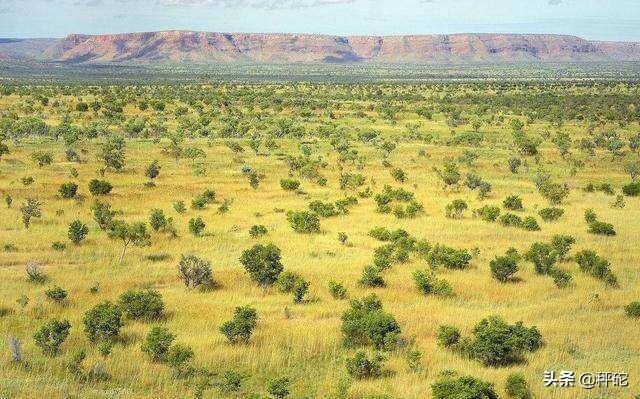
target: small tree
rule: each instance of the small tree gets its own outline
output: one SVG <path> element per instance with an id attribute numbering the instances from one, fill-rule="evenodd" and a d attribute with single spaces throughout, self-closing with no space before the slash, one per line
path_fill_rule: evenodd
<path id="1" fill-rule="evenodd" d="M 189 230 L 194 236 L 198 237 L 202 236 L 203 232 L 206 227 L 205 223 L 201 217 L 196 217 L 198 218 L 192 218 L 190 219 L 188 224 L 189 228 Z"/>
<path id="2" fill-rule="evenodd" d="M 109 228 L 113 221 L 113 217 L 118 213 L 112 210 L 110 204 L 97 201 L 90 207 L 92 211 L 94 220 L 98 225 L 101 230 L 105 230 Z"/>
<path id="3" fill-rule="evenodd" d="M 492 275 L 495 279 L 501 282 L 506 282 L 512 279 L 514 275 L 518 272 L 518 263 L 520 256 L 514 248 L 510 248 L 507 252 L 505 256 L 499 256 L 490 262 L 490 267 Z"/>
<path id="4" fill-rule="evenodd" d="M 284 268 L 281 262 L 281 253 L 279 248 L 273 244 L 264 245 L 256 244 L 251 248 L 244 251 L 240 259 L 247 272 L 255 282 L 264 287 L 272 285 L 277 281 L 278 277 Z"/>
<path id="5" fill-rule="evenodd" d="M 103 143 L 100 149 L 100 158 L 104 163 L 107 168 L 110 168 L 116 171 L 121 171 L 125 165 L 125 142 L 123 137 L 115 136 L 111 136 Z"/>
<path id="6" fill-rule="evenodd" d="M 76 183 L 72 182 L 66 182 L 68 183 L 63 183 L 60 187 L 58 192 L 60 197 L 64 199 L 68 199 L 75 198 L 77 194 L 78 185 Z"/>
<path id="7" fill-rule="evenodd" d="M 112 184 L 105 180 L 92 179 L 89 183 L 89 192 L 94 196 L 103 196 L 109 194 L 113 188 Z"/>
<path id="8" fill-rule="evenodd" d="M 215 284 L 211 267 L 210 262 L 192 255 L 185 256 L 183 255 L 178 265 L 180 274 L 184 283 L 187 288 L 203 287 L 204 289 L 213 287 Z"/>
<path id="9" fill-rule="evenodd" d="M 290 389 L 291 381 L 286 377 L 276 378 L 272 379 L 267 382 L 267 392 L 272 396 L 277 399 L 281 399 L 287 397 L 290 393 Z"/>
<path id="10" fill-rule="evenodd" d="M 47 356 L 56 356 L 59 352 L 59 348 L 68 336 L 71 325 L 67 320 L 60 321 L 56 320 L 52 320 L 43 325 L 34 335 L 35 344 L 42 349 L 43 353 Z"/>
<path id="11" fill-rule="evenodd" d="M 145 246 L 150 245 L 150 236 L 146 228 L 146 224 L 143 222 L 130 223 L 120 220 L 114 220 L 109 227 L 108 234 L 109 238 L 122 241 L 123 247 L 119 259 L 119 263 L 122 264 L 126 251 L 127 247 L 132 244 L 136 246 Z"/>
<path id="12" fill-rule="evenodd" d="M 151 329 L 147 335 L 141 347 L 142 352 L 148 355 L 153 362 L 165 362 L 167 359 L 167 355 L 174 340 L 175 336 L 167 329 L 163 327 L 156 326 Z"/>
<path id="13" fill-rule="evenodd" d="M 143 319 L 148 321 L 152 320 L 156 320 L 162 317 L 164 310 L 164 303 L 161 294 L 155 290 L 141 290 L 137 291 L 133 290 L 129 290 L 121 295 L 119 299 L 119 304 L 125 315 L 131 319 Z"/>
<path id="14" fill-rule="evenodd" d="M 320 220 L 317 214 L 312 212 L 302 211 L 291 211 L 287 213 L 287 219 L 291 225 L 294 231 L 301 233 L 318 233 L 320 230 Z"/>
<path id="15" fill-rule="evenodd" d="M 68 237 L 70 241 L 76 245 L 79 245 L 86 237 L 89 231 L 87 226 L 79 220 L 74 220 L 70 225 L 68 231 Z"/>
<path id="16" fill-rule="evenodd" d="M 148 178 L 152 180 L 158 177 L 160 173 L 161 166 L 157 160 L 154 160 L 153 162 L 148 165 L 147 166 L 145 170 L 145 174 Z"/>
<path id="17" fill-rule="evenodd" d="M 235 308 L 233 319 L 226 322 L 220 327 L 220 332 L 226 336 L 230 343 L 234 344 L 239 343 L 247 343 L 249 340 L 257 324 L 257 311 L 253 308 L 249 306 L 243 306 Z"/>
<path id="18" fill-rule="evenodd" d="M 105 301 L 95 306 L 85 313 L 83 320 L 84 326 L 84 330 L 90 341 L 95 342 L 103 340 L 111 340 L 117 336 L 123 324 L 122 319 L 122 312 L 120 307 L 108 301 Z"/>
<path id="19" fill-rule="evenodd" d="M 31 220 L 34 218 L 40 218 L 42 215 L 41 210 L 41 206 L 40 202 L 29 197 L 21 207 L 20 210 L 22 214 L 22 221 L 24 225 L 28 230 L 31 224 Z"/>

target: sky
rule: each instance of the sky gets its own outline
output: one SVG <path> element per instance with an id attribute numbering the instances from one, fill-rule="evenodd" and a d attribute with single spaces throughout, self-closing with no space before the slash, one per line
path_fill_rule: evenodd
<path id="1" fill-rule="evenodd" d="M 640 41 L 640 4 L 637 0 L 392 0 L 0 0 L 0 37 L 62 37 L 70 33 L 100 34 L 104 33 L 170 30 L 169 29 L 226 32 L 268 32 L 381 35 L 448 33 L 539 33 L 570 34 L 593 40 Z"/>

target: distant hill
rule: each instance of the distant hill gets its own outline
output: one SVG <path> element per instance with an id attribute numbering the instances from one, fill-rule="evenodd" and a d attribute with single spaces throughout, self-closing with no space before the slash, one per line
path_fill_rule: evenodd
<path id="1" fill-rule="evenodd" d="M 167 63 L 328 63 L 437 64 L 524 63 L 575 62 L 607 62 L 640 61 L 640 43 L 590 41 L 573 36 L 542 34 L 468 34 L 389 36 L 340 36 L 305 34 L 216 33 L 185 31 L 164 31 L 159 32 L 94 35 L 73 34 L 61 39 L 0 39 L 0 61 L 26 61 L 30 60 L 72 63 L 143 63 L 148 64 Z"/>

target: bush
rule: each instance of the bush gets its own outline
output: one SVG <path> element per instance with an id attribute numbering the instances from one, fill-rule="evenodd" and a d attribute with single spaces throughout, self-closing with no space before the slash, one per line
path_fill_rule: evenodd
<path id="1" fill-rule="evenodd" d="M 481 208 L 475 210 L 474 213 L 477 217 L 480 217 L 483 221 L 488 222 L 492 222 L 496 221 L 500 214 L 500 208 L 496 206 L 490 206 L 486 205 Z"/>
<path id="2" fill-rule="evenodd" d="M 124 314 L 131 319 L 156 320 L 162 317 L 164 309 L 164 305 L 161 294 L 157 291 L 148 289 L 150 290 L 140 290 L 138 291 L 130 290 L 122 294 L 119 299 L 119 304 L 123 310 Z"/>
<path id="3" fill-rule="evenodd" d="M 541 229 L 540 228 L 535 218 L 534 218 L 530 216 L 526 216 L 522 221 L 520 225 L 521 228 L 528 231 L 538 231 Z"/>
<path id="4" fill-rule="evenodd" d="M 58 192 L 60 197 L 64 199 L 68 199 L 75 198 L 77 194 L 78 185 L 76 183 L 70 182 L 66 182 L 68 183 L 63 183 L 59 188 Z"/>
<path id="5" fill-rule="evenodd" d="M 627 316 L 627 317 L 634 318 L 640 318 L 640 301 L 630 302 L 626 307 L 625 305 L 625 312 Z"/>
<path id="6" fill-rule="evenodd" d="M 178 344 L 173 344 L 169 349 L 166 355 L 166 363 L 179 375 L 185 367 L 185 366 L 194 356 L 193 350 L 189 347 L 184 345 Z"/>
<path id="7" fill-rule="evenodd" d="M 34 335 L 35 344 L 41 349 L 44 355 L 49 356 L 56 356 L 59 352 L 59 348 L 68 336 L 71 325 L 67 320 L 60 321 L 56 320 L 51 320 L 42 326 Z"/>
<path id="8" fill-rule="evenodd" d="M 68 295 L 67 291 L 62 288 L 58 286 L 56 286 L 46 291 L 45 294 L 47 298 L 55 302 L 60 303 L 64 301 L 67 297 Z"/>
<path id="9" fill-rule="evenodd" d="M 352 357 L 348 357 L 346 360 L 346 366 L 348 374 L 353 378 L 358 379 L 371 379 L 379 377 L 382 375 L 382 364 L 384 360 L 383 356 L 377 355 L 370 359 L 363 351 L 359 351 Z"/>
<path id="10" fill-rule="evenodd" d="M 510 210 L 515 211 L 519 211 L 524 209 L 523 206 L 522 201 L 518 196 L 512 195 L 507 197 L 503 200 L 503 204 L 504 208 Z"/>
<path id="11" fill-rule="evenodd" d="M 636 182 L 634 183 L 630 183 L 622 187 L 622 191 L 626 196 L 635 197 L 640 196 L 640 182 Z"/>
<path id="12" fill-rule="evenodd" d="M 289 179 L 281 179 L 280 181 L 280 185 L 283 190 L 292 191 L 299 189 L 301 183 L 297 180 Z"/>
<path id="13" fill-rule="evenodd" d="M 303 211 L 291 211 L 287 213 L 287 219 L 291 225 L 294 231 L 301 233 L 318 233 L 320 230 L 320 220 L 317 214 L 311 212 Z"/>
<path id="14" fill-rule="evenodd" d="M 616 232 L 612 224 L 604 222 L 598 221 L 597 220 L 589 223 L 589 227 L 588 232 L 592 234 L 608 236 L 615 236 Z"/>
<path id="15" fill-rule="evenodd" d="M 89 183 L 89 192 L 94 196 L 101 196 L 109 194 L 113 188 L 112 184 L 104 180 L 92 179 Z"/>
<path id="16" fill-rule="evenodd" d="M 493 259 L 490 263 L 490 268 L 492 276 L 497 280 L 501 282 L 506 282 L 512 279 L 514 275 L 518 272 L 518 262 L 520 257 L 515 249 L 510 248 L 504 256 L 498 256 Z"/>
<path id="17" fill-rule="evenodd" d="M 451 286 L 448 281 L 441 279 L 436 278 L 434 274 L 430 272 L 418 271 L 414 272 L 413 276 L 415 284 L 417 288 L 421 293 L 425 295 L 432 294 L 436 295 L 447 296 L 452 295 L 453 290 Z"/>
<path id="18" fill-rule="evenodd" d="M 459 329 L 454 326 L 443 325 L 438 327 L 437 334 L 437 341 L 440 346 L 447 348 L 452 347 L 458 344 L 460 340 L 461 335 Z"/>
<path id="19" fill-rule="evenodd" d="M 553 279 L 555 285 L 559 288 L 565 288 L 571 284 L 572 276 L 567 272 L 557 268 L 554 268 L 550 270 L 549 274 Z"/>
<path id="20" fill-rule="evenodd" d="M 158 177 L 160 173 L 161 167 L 158 161 L 154 160 L 153 162 L 148 165 L 147 166 L 145 170 L 145 175 L 150 179 L 154 179 Z"/>
<path id="21" fill-rule="evenodd" d="M 448 375 L 440 378 L 431 386 L 433 399 L 498 399 L 498 396 L 495 392 L 492 384 L 476 378 L 469 376 L 456 377 Z"/>
<path id="22" fill-rule="evenodd" d="M 284 398 L 289 395 L 291 382 L 288 378 L 284 377 L 279 377 L 281 378 L 276 378 L 272 379 L 267 382 L 267 392 L 275 398 L 280 399 Z"/>
<path id="23" fill-rule="evenodd" d="M 101 230 L 106 230 L 112 225 L 113 219 L 117 212 L 112 210 L 110 204 L 97 201 L 90 207 L 92 211 L 94 220 L 98 225 Z"/>
<path id="24" fill-rule="evenodd" d="M 175 337 L 169 330 L 163 327 L 156 326 L 151 329 L 147 335 L 141 347 L 142 352 L 148 355 L 153 362 L 165 362 L 167 359 L 167 355 Z"/>
<path id="25" fill-rule="evenodd" d="M 276 282 L 280 274 L 284 268 L 281 262 L 281 252 L 279 248 L 273 244 L 264 245 L 256 244 L 250 249 L 245 250 L 241 256 L 240 261 L 251 278 L 260 285 L 264 287 L 272 285 Z"/>
<path id="26" fill-rule="evenodd" d="M 215 284 L 210 262 L 192 255 L 185 256 L 183 254 L 178 266 L 180 274 L 184 283 L 187 288 L 191 288 L 200 287 L 205 289 L 213 287 Z"/>
<path id="27" fill-rule="evenodd" d="M 560 260 L 565 260 L 572 246 L 576 242 L 574 237 L 569 235 L 556 235 L 552 237 L 551 244 L 554 249 Z"/>
<path id="28" fill-rule="evenodd" d="M 222 373 L 221 378 L 218 384 L 220 391 L 224 393 L 230 393 L 239 391 L 241 387 L 242 383 L 245 378 L 244 375 L 232 370 L 227 370 Z"/>
<path id="29" fill-rule="evenodd" d="M 263 225 L 254 225 L 249 229 L 249 234 L 252 238 L 256 238 L 267 234 L 268 232 L 267 228 Z"/>
<path id="30" fill-rule="evenodd" d="M 473 358 L 481 362 L 486 366 L 506 366 L 523 361 L 523 356 L 525 352 L 533 352 L 539 349 L 542 344 L 542 338 L 536 327 L 527 328 L 523 326 L 521 322 L 511 325 L 505 322 L 500 318 L 496 316 L 492 316 L 479 322 L 474 329 L 474 339 L 468 342 L 468 346 L 465 350 Z"/>
<path id="31" fill-rule="evenodd" d="M 396 345 L 400 336 L 401 331 L 400 327 L 393 316 L 383 310 L 381 302 L 375 294 L 372 294 L 359 300 L 352 300 L 350 304 L 350 308 L 343 313 L 342 318 L 342 324 L 341 328 L 344 344 L 349 347 L 369 345 L 373 345 L 377 349 L 389 349 Z"/>
<path id="32" fill-rule="evenodd" d="M 298 275 L 292 272 L 288 272 L 281 273 L 276 283 L 280 291 L 284 293 L 294 293 L 294 303 L 300 303 L 303 299 L 308 290 L 310 283 Z"/>
<path id="33" fill-rule="evenodd" d="M 431 248 L 426 255 L 427 262 L 433 267 L 441 265 L 448 269 L 465 269 L 467 268 L 472 257 L 466 249 L 456 249 L 437 244 Z"/>
<path id="34" fill-rule="evenodd" d="M 95 306 L 85 313 L 83 320 L 84 326 L 84 330 L 90 341 L 95 342 L 102 340 L 111 340 L 117 336 L 122 326 L 122 311 L 118 306 L 108 301 L 105 301 Z"/>
<path id="35" fill-rule="evenodd" d="M 554 248 L 551 244 L 543 243 L 534 243 L 524 256 L 525 259 L 533 263 L 537 274 L 545 275 L 550 273 L 554 266 L 558 258 L 558 255 Z"/>
<path id="36" fill-rule="evenodd" d="M 505 386 L 505 390 L 509 397 L 515 399 L 533 399 L 533 396 L 530 390 L 525 378 L 523 374 L 517 373 L 513 373 L 508 376 L 506 380 Z"/>
<path id="37" fill-rule="evenodd" d="M 565 211 L 561 208 L 549 207 L 550 208 L 545 208 L 540 210 L 538 213 L 542 219 L 546 222 L 549 222 L 556 221 L 561 217 L 563 216 L 564 212 Z"/>
<path id="38" fill-rule="evenodd" d="M 343 284 L 338 282 L 333 281 L 329 281 L 328 286 L 329 291 L 332 297 L 339 300 L 344 299 L 347 297 L 347 291 Z"/>
<path id="39" fill-rule="evenodd" d="M 68 231 L 68 237 L 70 241 L 76 245 L 80 245 L 80 242 L 84 240 L 89 231 L 87 226 L 79 220 L 74 220 L 70 225 Z"/>
<path id="40" fill-rule="evenodd" d="M 382 241 L 389 241 L 391 238 L 391 233 L 387 228 L 383 227 L 375 227 L 368 232 L 369 236 L 377 240 Z"/>
<path id="41" fill-rule="evenodd" d="M 503 226 L 510 227 L 520 227 L 522 224 L 522 220 L 519 216 L 512 213 L 505 213 L 499 217 L 499 221 Z"/>
<path id="42" fill-rule="evenodd" d="M 39 284 L 41 284 L 45 282 L 47 278 L 43 271 L 40 263 L 33 261 L 28 261 L 25 269 L 26 271 L 28 281 Z"/>
<path id="43" fill-rule="evenodd" d="M 587 250 L 583 250 L 575 255 L 575 259 L 578 264 L 581 271 L 605 282 L 606 285 L 614 287 L 617 286 L 617 279 L 610 268 L 610 263 L 605 259 L 599 256 L 595 251 Z"/>
<path id="44" fill-rule="evenodd" d="M 310 210 L 320 216 L 325 218 L 335 216 L 339 214 L 335 207 L 333 203 L 324 203 L 321 201 L 318 200 L 311 202 L 308 206 Z"/>
<path id="45" fill-rule="evenodd" d="M 385 282 L 380 274 L 382 270 L 377 266 L 373 265 L 369 265 L 364 267 L 361 279 L 359 281 L 363 286 L 368 287 L 374 288 L 379 287 L 385 287 Z"/>
<path id="46" fill-rule="evenodd" d="M 202 235 L 205 228 L 206 228 L 206 224 L 205 223 L 201 217 L 196 217 L 198 218 L 192 218 L 190 219 L 188 224 L 189 230 L 194 236 L 198 237 Z"/>
<path id="47" fill-rule="evenodd" d="M 257 313 L 255 309 L 249 306 L 244 306 L 240 307 L 236 307 L 233 319 L 226 322 L 220 327 L 220 332 L 226 336 L 229 342 L 233 344 L 240 343 L 247 343 L 249 340 L 257 324 Z"/>
<path id="48" fill-rule="evenodd" d="M 391 171 L 391 175 L 395 181 L 400 182 L 398 183 L 403 183 L 405 182 L 407 178 L 406 174 L 402 169 L 398 168 L 393 168 Z"/>
<path id="49" fill-rule="evenodd" d="M 463 200 L 457 199 L 448 204 L 445 209 L 445 215 L 449 218 L 453 218 L 457 219 L 461 217 L 463 213 L 468 207 L 467 203 Z"/>

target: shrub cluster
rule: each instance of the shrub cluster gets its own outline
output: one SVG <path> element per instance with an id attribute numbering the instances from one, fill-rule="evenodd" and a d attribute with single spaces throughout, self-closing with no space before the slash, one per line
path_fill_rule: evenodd
<path id="1" fill-rule="evenodd" d="M 312 212 L 304 211 L 289 211 L 287 214 L 287 219 L 295 232 L 306 234 L 314 233 L 318 233 L 320 230 L 320 220 L 317 214 Z"/>
<path id="2" fill-rule="evenodd" d="M 342 324 L 341 328 L 344 344 L 349 347 L 371 345 L 378 349 L 391 349 L 397 345 L 400 337 L 401 329 L 394 317 L 383 310 L 382 304 L 375 294 L 372 294 L 359 300 L 352 300 L 350 304 L 350 308 L 345 311 L 342 316 Z"/>
<path id="3" fill-rule="evenodd" d="M 452 296 L 453 290 L 449 282 L 443 279 L 440 279 L 435 276 L 433 272 L 427 272 L 418 270 L 413 273 L 413 279 L 418 290 L 425 295 L 432 294 L 440 296 Z"/>
<path id="4" fill-rule="evenodd" d="M 518 263 L 520 259 L 520 256 L 514 248 L 510 248 L 504 256 L 496 256 L 490 263 L 490 268 L 493 278 L 503 283 L 512 280 L 518 271 Z"/>
<path id="5" fill-rule="evenodd" d="M 607 285 L 615 288 L 618 284 L 616 276 L 610 268 L 610 263 L 605 259 L 599 256 L 595 251 L 589 250 L 584 250 L 579 252 L 575 255 L 575 259 L 578 264 L 581 271 L 603 281 Z"/>
<path id="6" fill-rule="evenodd" d="M 464 376 L 458 377 L 451 375 L 446 375 L 439 378 L 431 387 L 433 399 L 494 399 L 499 399 L 495 391 L 492 384 L 471 376 Z"/>
<path id="7" fill-rule="evenodd" d="M 585 212 L 585 220 L 587 223 L 589 228 L 588 231 L 589 233 L 599 235 L 612 236 L 616 235 L 615 229 L 612 224 L 604 222 L 599 221 L 597 216 L 592 209 L 587 209 Z"/>
<path id="8" fill-rule="evenodd" d="M 234 317 L 230 320 L 222 324 L 219 331 L 226 336 L 229 342 L 233 344 L 240 343 L 247 343 L 252 335 L 253 331 L 257 325 L 257 311 L 253 308 L 249 306 L 244 306 L 235 308 Z"/>
<path id="9" fill-rule="evenodd" d="M 410 192 L 401 188 L 393 189 L 391 186 L 385 185 L 382 193 L 376 195 L 374 198 L 377 205 L 377 211 L 381 213 L 393 213 L 398 218 L 413 218 L 423 211 L 423 205 L 416 201 L 413 193 Z"/>

